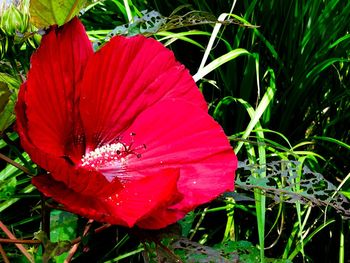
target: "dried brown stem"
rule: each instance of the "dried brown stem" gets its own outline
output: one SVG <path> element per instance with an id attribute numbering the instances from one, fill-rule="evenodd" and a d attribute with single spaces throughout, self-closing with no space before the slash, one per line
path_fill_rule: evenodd
<path id="1" fill-rule="evenodd" d="M 17 247 L 28 260 L 30 262 L 34 263 L 34 260 L 32 256 L 31 256 L 23 245 L 18 243 L 15 243 L 15 244 Z M 0 220 L 0 227 L 9 238 L 13 240 L 13 239 L 17 239 L 7 227 Z"/>
<path id="2" fill-rule="evenodd" d="M 41 244 L 41 241 L 39 240 L 32 240 L 16 239 L 8 239 L 0 238 L 0 244 L 2 243 L 6 243 L 23 244 L 27 244 L 32 245 L 37 244 Z"/>
<path id="3" fill-rule="evenodd" d="M 1 153 L 0 154 L 0 159 L 2 159 L 6 162 L 10 164 L 27 174 L 34 176 L 34 174 L 33 174 L 25 167 L 14 161 L 5 155 Z"/>
<path id="4" fill-rule="evenodd" d="M 10 262 L 6 254 L 6 253 L 3 248 L 1 244 L 0 245 L 0 253 L 4 262 L 5 263 L 10 263 Z"/>
<path id="5" fill-rule="evenodd" d="M 5 225 L 0 221 L 0 227 L 5 233 L 9 238 L 9 239 L 0 238 L 0 254 L 1 254 L 3 258 L 5 263 L 10 262 L 5 260 L 5 256 L 7 258 L 6 254 L 1 245 L 1 243 L 12 243 L 16 245 L 28 260 L 29 262 L 34 263 L 34 259 L 32 257 L 27 251 L 22 244 L 24 244 L 37 245 L 43 243 L 39 240 L 29 240 L 17 239 Z M 74 255 L 82 239 L 82 237 L 79 237 L 71 241 L 72 246 L 73 245 L 65 262 L 70 262 Z M 85 228 L 83 233 L 83 238 L 88 233 L 91 227 L 93 220 L 89 220 Z M 100 227 L 95 229 L 93 233 L 98 233 L 110 227 L 111 225 L 109 224 L 105 224 Z"/>
<path id="6" fill-rule="evenodd" d="M 67 257 L 64 261 L 64 263 L 68 263 L 71 262 L 72 259 L 78 248 L 80 244 L 80 240 L 79 242 L 75 243 L 70 250 Z M 91 218 L 87 223 L 83 232 L 83 237 L 86 236 L 90 229 L 92 225 L 93 221 Z"/>
<path id="7" fill-rule="evenodd" d="M 27 244 L 32 245 L 39 244 L 43 243 L 39 240 L 30 240 L 18 239 L 14 238 L 8 239 L 0 238 L 0 243 L 6 243 L 23 244 Z M 112 225 L 108 224 L 106 224 L 94 230 L 94 233 L 98 233 L 110 227 Z M 70 242 L 73 244 L 73 245 L 78 243 L 81 242 L 81 237 L 79 237 L 75 239 Z"/>

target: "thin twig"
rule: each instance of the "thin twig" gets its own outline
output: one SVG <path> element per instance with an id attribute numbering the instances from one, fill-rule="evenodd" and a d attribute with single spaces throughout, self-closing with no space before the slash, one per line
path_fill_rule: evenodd
<path id="1" fill-rule="evenodd" d="M 110 227 L 112 225 L 110 224 L 106 224 L 94 230 L 94 232 L 95 234 L 100 232 Z M 83 237 L 79 237 L 71 241 L 72 244 L 75 244 L 81 242 L 82 238 Z"/>
<path id="2" fill-rule="evenodd" d="M 22 253 L 30 262 L 34 263 L 34 259 L 33 258 L 28 252 L 22 244 L 15 243 L 15 244 L 17 247 Z M 4 232 L 10 239 L 16 239 L 16 238 L 8 228 L 0 220 L 0 227 Z"/>
<path id="3" fill-rule="evenodd" d="M 28 244 L 30 245 L 39 244 L 43 243 L 39 240 L 32 240 L 16 239 L 8 239 L 0 238 L 0 244 L 2 243 L 6 243 L 23 244 Z"/>
<path id="4" fill-rule="evenodd" d="M 2 260 L 3 258 L 4 263 L 10 263 L 10 262 L 6 254 L 6 253 L 3 248 L 1 244 L 0 245 L 0 253 L 2 256 Z"/>
<path id="5" fill-rule="evenodd" d="M 72 259 L 78 248 L 80 244 L 80 240 L 79 242 L 75 243 L 70 250 L 68 254 L 68 255 L 64 261 L 64 263 L 68 263 L 71 262 Z M 91 218 L 87 223 L 83 232 L 83 237 L 86 236 L 90 229 L 92 225 L 93 221 Z"/>
<path id="6" fill-rule="evenodd" d="M 1 153 L 0 154 L 0 159 L 2 159 L 8 163 L 19 169 L 25 173 L 33 176 L 35 175 L 33 174 L 25 167 L 14 161 L 5 155 Z"/>
<path id="7" fill-rule="evenodd" d="M 39 244 L 43 243 L 39 240 L 26 240 L 16 239 L 16 238 L 0 220 L 0 226 L 1 228 L 10 239 L 8 239 L 0 238 L 0 254 L 2 255 L 4 263 L 8 263 L 10 262 L 7 257 L 6 254 L 1 245 L 1 243 L 14 243 L 20 250 L 28 260 L 29 262 L 34 263 L 34 259 L 32 257 L 27 251 L 22 244 L 29 244 L 33 245 L 35 244 Z M 72 257 L 73 257 L 82 239 L 82 237 L 79 237 L 71 241 L 72 247 L 70 251 L 69 250 L 69 255 L 64 262 L 71 262 Z M 112 225 L 108 224 L 106 224 L 94 230 L 94 233 L 98 233 L 110 227 Z M 94 220 L 89 220 L 89 221 L 84 230 L 83 237 L 87 234 L 90 228 L 93 221 Z"/>
<path id="8" fill-rule="evenodd" d="M 21 150 L 20 152 L 16 146 L 14 146 L 14 143 L 7 134 L 8 133 L 3 133 L 2 136 L 2 138 L 10 148 L 10 150 L 12 150 L 22 162 L 23 163 L 25 167 L 31 167 L 29 163 L 24 156 L 23 157 Z M 28 168 L 31 172 L 32 174 L 33 172 L 33 170 L 29 168 Z"/>
<path id="9" fill-rule="evenodd" d="M 39 244 L 43 243 L 39 240 L 28 240 L 12 238 L 8 239 L 0 238 L 0 244 L 2 243 L 6 243 L 23 244 L 29 244 L 31 245 Z M 94 230 L 94 232 L 95 234 L 100 232 L 110 227 L 112 225 L 108 224 L 106 224 Z M 79 237 L 71 241 L 72 246 L 73 245 L 78 243 L 81 242 L 81 237 Z"/>

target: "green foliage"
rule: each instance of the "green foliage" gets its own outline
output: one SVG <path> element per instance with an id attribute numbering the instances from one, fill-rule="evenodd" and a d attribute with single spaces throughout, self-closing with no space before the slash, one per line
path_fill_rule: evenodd
<path id="1" fill-rule="evenodd" d="M 9 101 L 10 95 L 11 94 L 9 89 L 8 88 L 6 83 L 2 82 L 0 82 L 0 114 L 3 113 L 4 110 Z"/>
<path id="2" fill-rule="evenodd" d="M 6 35 L 10 36 L 14 36 L 17 32 L 21 33 L 25 33 L 28 29 L 29 27 L 28 0 L 24 0 L 17 6 L 11 3 L 7 8 L 5 3 L 1 3 L 2 7 L 0 7 L 0 10 L 4 9 L 0 14 L 1 17 L 0 22 L 0 28 Z"/>
<path id="3" fill-rule="evenodd" d="M 71 247 L 70 243 L 69 241 L 73 239 L 77 236 L 77 226 L 78 216 L 74 214 L 68 212 L 57 210 L 53 210 L 50 214 L 50 238 L 51 242 L 56 242 L 57 246 L 55 247 L 54 252 L 50 256 L 55 259 L 56 262 L 64 262 L 64 259 L 67 257 L 67 253 L 62 253 Z"/>
<path id="4" fill-rule="evenodd" d="M 147 35 L 148 34 L 153 34 L 157 32 L 158 32 L 161 27 L 165 22 L 165 20 L 161 15 L 161 14 L 154 10 L 149 12 L 145 11 L 141 11 L 142 17 L 135 16 L 132 20 L 130 24 L 118 26 L 111 32 L 110 37 L 117 35 L 122 35 L 131 36 L 139 34 Z"/>
<path id="5" fill-rule="evenodd" d="M 60 26 L 70 21 L 73 17 L 77 15 L 84 5 L 86 4 L 87 0 L 64 0 L 66 1 L 61 0 L 57 1 L 51 0 L 30 0 L 30 8 L 31 22 L 38 28 L 44 28 L 56 24 Z"/>
<path id="6" fill-rule="evenodd" d="M 14 195 L 17 184 L 17 180 L 16 177 L 12 177 L 10 178 L 4 181 L 4 179 L 0 181 L 0 200 L 8 200 Z"/>
<path id="7" fill-rule="evenodd" d="M 56 263 L 57 262 L 63 262 L 66 255 L 62 255 L 65 257 L 60 257 L 63 253 L 67 251 L 71 248 L 71 244 L 70 241 L 66 240 L 56 242 L 52 242 L 48 239 L 47 234 L 41 231 L 35 234 L 35 238 L 41 241 L 44 249 L 44 252 L 42 256 L 40 255 L 36 255 L 36 260 L 39 260 L 45 263 L 49 262 L 50 259 L 54 259 Z"/>
<path id="8" fill-rule="evenodd" d="M 206 262 L 226 262 L 224 263 L 233 262 L 259 262 L 259 250 L 250 243 L 246 241 L 242 241 L 236 242 L 230 241 L 211 247 L 206 246 L 187 240 L 182 239 L 175 242 L 172 246 L 175 248 L 175 252 L 179 255 L 184 262 L 191 262 L 195 263 Z"/>
<path id="9" fill-rule="evenodd" d="M 16 88 L 18 88 L 19 84 L 17 80 L 3 73 L 0 73 L 0 134 L 6 130 L 15 120 L 14 110 L 15 102 L 17 97 Z M 1 80 L 5 81 L 7 82 L 2 82 Z M 13 88 L 10 89 L 9 86 Z"/>

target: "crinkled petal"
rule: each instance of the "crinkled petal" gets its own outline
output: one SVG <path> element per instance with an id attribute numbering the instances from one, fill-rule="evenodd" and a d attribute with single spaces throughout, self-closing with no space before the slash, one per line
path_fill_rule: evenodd
<path id="1" fill-rule="evenodd" d="M 27 131 L 23 131 L 36 147 L 43 151 L 59 156 L 66 156 L 75 155 L 74 151 L 82 145 L 80 133 L 81 133 L 81 127 L 78 115 L 77 101 L 79 96 L 78 85 L 82 78 L 85 66 L 89 57 L 93 54 L 92 46 L 86 34 L 83 26 L 79 20 L 76 18 L 61 28 L 52 27 L 48 33 L 43 38 L 40 46 L 31 59 L 31 67 L 28 74 L 28 78 L 26 83 L 27 87 L 24 95 L 24 100 L 26 105 L 25 112 L 27 119 Z"/>
<path id="2" fill-rule="evenodd" d="M 104 175 L 99 172 L 95 170 L 90 170 L 79 167 L 74 167 L 60 166 L 56 172 L 52 174 L 56 177 L 60 178 L 66 175 L 67 179 L 65 183 L 67 187 L 80 194 L 85 195 L 89 195 L 97 197 L 105 197 L 110 195 L 122 189 L 124 187 L 116 177 L 113 181 L 108 181 Z M 57 176 L 57 173 L 65 174 L 61 176 Z"/>
<path id="3" fill-rule="evenodd" d="M 179 171 L 175 169 L 161 170 L 156 174 L 126 185 L 125 188 L 107 197 L 102 197 L 77 193 L 62 183 L 56 181 L 49 175 L 41 175 L 33 178 L 33 184 L 42 192 L 47 196 L 52 198 L 58 202 L 64 205 L 66 209 L 77 214 L 103 222 L 122 225 L 130 227 L 134 226 L 136 222 L 148 216 L 161 207 L 166 207 L 182 199 L 182 197 L 177 190 L 177 181 L 179 177 Z M 152 228 L 160 228 L 162 225 L 158 227 L 154 223 Z"/>
<path id="4" fill-rule="evenodd" d="M 179 177 L 179 169 L 166 169 L 164 170 L 158 170 L 154 175 L 150 175 L 140 180 L 126 184 L 124 189 L 107 200 L 112 207 L 115 206 L 115 209 L 112 210 L 115 216 L 122 218 L 123 221 L 127 222 L 128 226 L 131 227 L 139 220 L 151 214 L 156 210 L 160 208 L 169 206 L 182 199 L 182 195 L 179 194 L 177 190 L 177 184 Z"/>
<path id="5" fill-rule="evenodd" d="M 127 224 L 120 218 L 116 218 L 111 216 L 110 208 L 108 204 L 104 201 L 104 198 L 100 198 L 92 195 L 85 195 L 78 193 L 67 187 L 64 183 L 56 181 L 49 175 L 40 175 L 36 176 L 32 179 L 32 183 L 47 197 L 52 197 L 56 201 L 64 205 L 66 210 L 86 217 L 92 219 L 102 222 L 109 222 L 115 224 L 122 225 L 126 226 Z"/>
<path id="6" fill-rule="evenodd" d="M 84 77 L 80 103 L 80 109 L 87 139 L 88 148 L 93 149 L 98 144 L 108 143 L 112 140 L 126 128 L 131 125 L 137 116 L 143 111 L 152 105 L 167 98 L 187 100 L 204 110 L 208 109 L 206 103 L 187 69 L 175 60 L 173 53 L 155 40 L 139 36 L 128 38 L 117 36 L 99 50 L 88 63 Z"/>
<path id="7" fill-rule="evenodd" d="M 184 196 L 183 200 L 171 208 L 180 210 L 188 211 L 199 205 L 209 201 L 226 191 L 232 191 L 234 186 L 234 177 L 237 166 L 237 159 L 222 129 L 206 112 L 187 102 L 174 100 L 166 100 L 151 107 L 139 115 L 125 134 L 134 133 L 133 139 L 133 145 L 137 150 L 138 145 L 146 145 L 146 150 L 140 149 L 141 157 L 132 154 L 128 156 L 124 178 L 118 177 L 122 180 L 132 180 L 136 178 L 141 178 L 160 169 L 169 168 L 180 168 L 180 178 L 178 184 L 178 189 Z M 127 145 L 131 143 L 126 141 Z"/>

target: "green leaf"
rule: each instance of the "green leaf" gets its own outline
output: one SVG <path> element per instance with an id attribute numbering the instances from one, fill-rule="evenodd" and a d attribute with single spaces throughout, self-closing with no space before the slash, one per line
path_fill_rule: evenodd
<path id="1" fill-rule="evenodd" d="M 0 82 L 0 114 L 2 113 L 9 100 L 11 93 L 6 83 Z"/>
<path id="2" fill-rule="evenodd" d="M 50 237 L 52 242 L 57 242 L 61 240 L 70 240 L 75 238 L 76 236 L 77 218 L 78 220 L 77 215 L 68 212 L 57 210 L 53 210 L 50 215 L 50 230 L 51 228 Z"/>
<path id="3" fill-rule="evenodd" d="M 17 183 L 17 181 L 16 177 L 12 177 L 7 180 L 0 180 L 0 200 L 7 200 L 11 199 L 15 191 Z"/>
<path id="4" fill-rule="evenodd" d="M 124 35 L 131 36 L 139 34 L 153 34 L 159 31 L 159 30 L 166 20 L 159 12 L 152 10 L 154 11 L 147 12 L 147 10 L 143 10 L 145 11 L 141 11 L 142 17 L 134 17 L 130 23 L 126 25 L 117 26 L 109 35 L 111 37 L 115 35 Z"/>
<path id="5" fill-rule="evenodd" d="M 17 96 L 15 92 L 11 92 L 6 83 L 0 82 L 0 135 L 6 129 L 14 122 L 15 118 L 14 109 L 16 98 Z"/>
<path id="6" fill-rule="evenodd" d="M 169 248 L 171 252 L 173 249 L 175 253 L 185 262 L 201 263 L 208 262 L 220 262 L 224 263 L 237 262 L 241 262 L 252 263 L 261 262 L 260 254 L 259 249 L 249 242 L 244 240 L 240 241 L 229 241 L 222 243 L 216 245 L 212 247 L 206 246 L 189 240 L 184 238 L 182 238 L 174 242 Z M 281 260 L 269 258 L 265 258 L 265 262 L 271 262 L 275 263 L 279 262 L 288 263 L 292 262 L 289 260 Z"/>
<path id="7" fill-rule="evenodd" d="M 65 257 L 58 257 L 58 256 L 63 254 L 64 252 L 69 251 L 72 245 L 69 241 L 64 240 L 64 241 L 55 242 L 51 242 L 48 238 L 46 233 L 42 231 L 39 231 L 34 234 L 35 239 L 37 239 L 41 241 L 44 247 L 44 252 L 40 260 L 42 263 L 53 262 L 49 260 L 51 259 L 55 259 L 55 262 L 64 262 Z"/>
<path id="8" fill-rule="evenodd" d="M 77 222 L 78 218 L 77 215 L 64 211 L 57 210 L 53 210 L 50 214 L 50 241 L 48 238 L 46 233 L 42 231 L 35 233 L 35 238 L 41 241 L 44 247 L 44 252 L 42 256 L 42 262 L 49 262 L 50 259 L 54 259 L 54 262 L 59 263 L 63 262 L 67 256 L 67 252 L 72 246 L 70 241 L 76 237 Z"/>
<path id="9" fill-rule="evenodd" d="M 188 236 L 192 227 L 192 225 L 196 217 L 196 214 L 192 211 L 191 210 L 183 219 L 179 221 L 180 226 L 181 224 L 182 231 L 182 235 L 184 236 Z"/>
<path id="10" fill-rule="evenodd" d="M 241 262 L 258 262 L 260 261 L 260 257 L 259 250 L 254 246 L 250 242 L 242 240 L 243 241 L 229 241 L 219 244 L 218 244 L 213 247 L 219 251 L 220 251 L 220 255 L 226 256 L 224 257 L 233 261 L 236 259 L 236 261 Z"/>
<path id="11" fill-rule="evenodd" d="M 340 193 L 347 197 L 349 200 L 350 198 L 350 191 L 340 191 Z"/>
<path id="12" fill-rule="evenodd" d="M 18 89 L 21 83 L 18 79 L 13 76 L 3 72 L 0 72 L 0 82 L 6 83 L 9 87 L 11 89 Z"/>
<path id="13" fill-rule="evenodd" d="M 30 9 L 31 21 L 36 27 L 40 28 L 44 28 L 56 24 L 60 26 L 71 20 L 75 16 L 76 16 L 83 7 L 86 4 L 87 0 L 32 0 L 30 3 Z"/>
<path id="14" fill-rule="evenodd" d="M 207 65 L 198 71 L 193 77 L 196 82 L 214 70 L 219 67 L 223 64 L 236 58 L 243 55 L 252 55 L 246 50 L 241 48 L 237 48 L 237 49 L 231 51 L 217 58 Z"/>
<path id="15" fill-rule="evenodd" d="M 64 211 L 57 210 L 53 210 L 50 214 L 50 238 L 52 243 L 56 245 L 53 250 L 51 254 L 52 257 L 55 257 L 56 262 L 64 262 L 64 260 L 67 256 L 67 253 L 64 253 L 68 247 L 70 249 L 70 244 L 69 240 L 73 240 L 76 236 L 77 222 L 78 218 L 77 215 Z"/>

